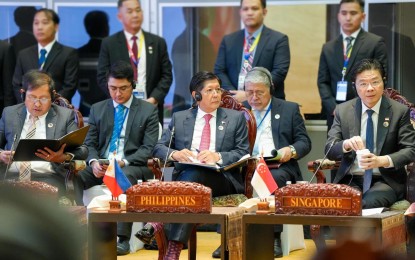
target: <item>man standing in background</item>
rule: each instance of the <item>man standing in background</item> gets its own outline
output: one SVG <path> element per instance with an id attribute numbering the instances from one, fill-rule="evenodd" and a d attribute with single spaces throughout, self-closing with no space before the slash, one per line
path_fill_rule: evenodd
<path id="1" fill-rule="evenodd" d="M 281 99 L 285 99 L 284 86 L 284 81 L 288 72 L 290 61 L 290 52 L 288 38 L 286 35 L 268 28 L 263 23 L 264 19 L 267 13 L 266 4 L 266 0 L 241 0 L 240 9 L 240 15 L 246 29 L 244 29 L 224 37 L 220 46 L 214 70 L 215 74 L 221 79 L 223 88 L 232 92 L 240 103 L 246 101 L 246 96 L 243 90 L 244 86 L 244 80 L 247 73 L 251 68 L 258 66 L 263 67 L 271 71 L 274 88 L 273 92 L 274 96 Z"/>
<path id="2" fill-rule="evenodd" d="M 163 109 L 164 99 L 170 88 L 172 81 L 172 69 L 167 50 L 167 46 L 165 40 L 161 37 L 142 31 L 143 14 L 139 0 L 118 0 L 118 18 L 123 26 L 123 30 L 103 40 L 98 62 L 97 75 L 98 84 L 102 90 L 109 95 L 106 79 L 106 73 L 112 63 L 121 60 L 131 63 L 134 70 L 134 79 L 135 83 L 133 92 L 136 97 L 147 101 L 158 107 L 159 117 L 160 122 L 163 123 Z"/>

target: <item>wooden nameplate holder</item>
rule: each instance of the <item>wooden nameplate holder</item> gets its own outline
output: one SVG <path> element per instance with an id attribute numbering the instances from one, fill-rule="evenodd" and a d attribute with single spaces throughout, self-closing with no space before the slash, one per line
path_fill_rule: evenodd
<path id="1" fill-rule="evenodd" d="M 326 215 L 349 216 L 361 216 L 362 212 L 361 199 L 362 201 L 362 194 L 360 191 L 343 184 L 335 184 L 328 183 L 324 184 L 292 184 L 276 190 L 275 195 L 275 214 L 292 214 L 315 215 Z"/>
<path id="2" fill-rule="evenodd" d="M 126 194 L 127 196 L 126 208 L 127 212 L 138 212 L 161 213 L 211 213 L 212 209 L 211 196 L 211 189 L 198 183 L 173 181 L 175 182 L 143 182 L 145 183 L 135 185 L 127 190 Z"/>

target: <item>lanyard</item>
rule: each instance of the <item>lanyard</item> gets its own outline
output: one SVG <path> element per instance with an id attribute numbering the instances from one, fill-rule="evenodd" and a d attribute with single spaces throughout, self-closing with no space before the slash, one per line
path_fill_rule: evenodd
<path id="1" fill-rule="evenodd" d="M 267 110 L 264 116 L 261 120 L 257 127 L 257 129 L 259 129 L 267 115 L 269 113 L 272 106 L 272 105 L 271 103 Z"/>
<path id="2" fill-rule="evenodd" d="M 349 52 L 344 55 L 344 62 L 342 72 L 342 81 L 344 81 L 344 79 L 348 65 L 350 58 L 352 50 L 354 46 L 355 45 L 352 45 L 349 51 Z"/>
<path id="3" fill-rule="evenodd" d="M 130 59 L 132 60 L 135 65 L 135 66 L 139 66 L 138 65 L 140 61 L 141 55 L 141 51 L 144 44 L 144 39 L 143 35 L 140 35 L 139 40 L 139 44 L 137 52 L 137 57 L 135 57 L 132 51 L 132 49 L 129 43 L 128 39 L 126 39 L 129 55 Z"/>
<path id="4" fill-rule="evenodd" d="M 248 49 L 248 45 L 246 39 L 246 37 L 244 37 L 244 59 L 247 60 L 248 60 L 250 55 L 255 49 L 259 41 L 261 34 L 261 32 L 256 38 L 251 46 L 249 50 Z"/>

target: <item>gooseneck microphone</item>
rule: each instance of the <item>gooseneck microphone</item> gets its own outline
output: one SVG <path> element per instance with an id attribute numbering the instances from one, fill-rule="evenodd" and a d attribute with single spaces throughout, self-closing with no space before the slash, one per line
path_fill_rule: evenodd
<path id="1" fill-rule="evenodd" d="M 13 161 L 14 153 L 14 148 L 15 150 L 14 146 L 17 138 L 17 134 L 15 134 L 13 138 L 13 142 L 12 143 L 10 152 L 11 152 L 9 160 L 6 166 L 6 168 L 4 174 L 4 179 L 2 180 L 6 180 L 6 177 L 12 161 Z"/>
<path id="2" fill-rule="evenodd" d="M 317 173 L 320 169 L 323 164 L 323 163 L 326 159 L 328 154 L 332 148 L 334 144 L 335 140 L 333 140 L 330 145 L 329 148 L 323 158 L 319 165 L 313 174 L 312 178 L 310 179 L 309 183 L 313 182 L 312 181 L 315 177 Z"/>
<path id="3" fill-rule="evenodd" d="M 167 152 L 165 158 L 163 167 L 162 172 L 162 173 L 160 181 L 162 181 L 163 180 L 165 168 L 167 163 L 167 159 L 169 154 L 169 152 L 171 145 L 172 141 L 175 131 L 175 127 L 173 126 L 171 131 L 171 135 L 170 138 Z"/>
<path id="4" fill-rule="evenodd" d="M 282 154 L 277 151 L 279 150 L 273 149 L 271 152 L 271 154 L 273 158 L 269 159 L 272 160 L 280 161 L 279 160 L 281 159 L 282 155 Z"/>

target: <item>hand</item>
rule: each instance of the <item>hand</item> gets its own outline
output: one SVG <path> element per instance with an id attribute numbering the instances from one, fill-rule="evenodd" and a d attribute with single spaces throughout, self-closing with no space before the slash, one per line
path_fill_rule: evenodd
<path id="1" fill-rule="evenodd" d="M 281 153 L 282 155 L 281 159 L 279 161 L 280 163 L 284 163 L 290 160 L 291 158 L 291 151 L 290 147 L 284 147 L 280 149 L 279 148 L 278 153 Z"/>
<path id="2" fill-rule="evenodd" d="M 198 153 L 197 158 L 200 162 L 206 163 L 210 163 L 210 164 L 218 162 L 220 159 L 218 153 L 207 150 L 205 150 Z"/>
<path id="3" fill-rule="evenodd" d="M 172 156 L 173 159 L 179 162 L 192 162 L 192 160 L 188 158 L 190 157 L 195 158 L 195 154 L 191 151 L 187 149 L 182 149 L 184 150 L 174 152 Z"/>
<path id="4" fill-rule="evenodd" d="M 365 170 L 370 169 L 382 167 L 388 167 L 389 165 L 389 161 L 387 157 L 385 156 L 377 156 L 374 154 L 370 153 L 368 154 L 362 155 L 360 162 L 361 168 Z"/>
<path id="5" fill-rule="evenodd" d="M 107 169 L 108 165 L 100 165 L 98 161 L 93 161 L 91 166 L 92 168 L 93 173 L 96 178 L 102 178 L 104 176 Z"/>
<path id="6" fill-rule="evenodd" d="M 355 136 L 349 139 L 344 140 L 343 145 L 345 150 L 349 151 L 352 150 L 357 151 L 355 150 L 360 150 L 365 149 L 365 147 L 362 138 L 359 136 Z"/>
<path id="7" fill-rule="evenodd" d="M 66 155 L 64 152 L 64 150 L 66 146 L 66 144 L 63 144 L 58 151 L 55 152 L 50 149 L 47 147 L 46 147 L 43 149 L 38 149 L 36 153 L 35 151 L 35 155 L 42 159 L 46 160 L 46 161 L 58 163 L 63 163 L 66 159 Z"/>
<path id="8" fill-rule="evenodd" d="M 238 90 L 230 90 L 230 92 L 237 101 L 241 103 L 247 100 L 247 98 L 245 92 L 246 91 Z"/>
<path id="9" fill-rule="evenodd" d="M 158 103 L 156 99 L 152 97 L 151 97 L 146 100 L 146 101 L 153 104 L 157 106 Z"/>
<path id="10" fill-rule="evenodd" d="M 12 156 L 12 152 L 10 151 L 2 151 L 0 154 L 0 160 L 5 164 L 11 163 L 10 162 Z"/>
<path id="11" fill-rule="evenodd" d="M 122 160 L 117 160 L 118 165 L 122 168 L 125 167 L 125 162 Z"/>

